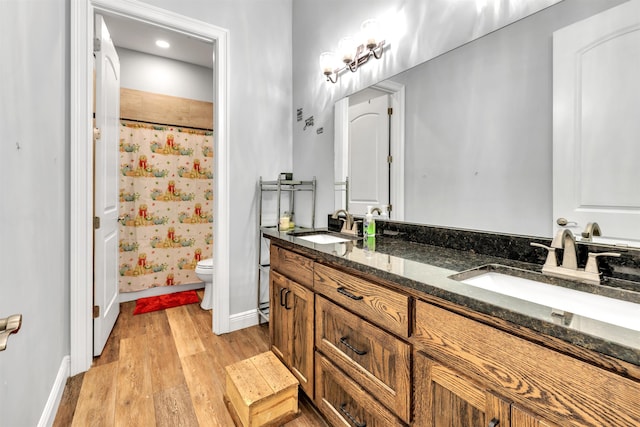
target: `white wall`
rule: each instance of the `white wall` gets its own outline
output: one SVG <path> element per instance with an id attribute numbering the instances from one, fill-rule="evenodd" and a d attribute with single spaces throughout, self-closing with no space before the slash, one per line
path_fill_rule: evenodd
<path id="1" fill-rule="evenodd" d="M 144 53 L 120 47 L 116 48 L 120 60 L 121 70 L 121 87 L 143 91 L 209 102 L 213 102 L 213 69 Z"/>
<path id="2" fill-rule="evenodd" d="M 68 2 L 63 0 L 15 0 L 2 2 L 0 9 L 4 21 L 0 29 L 0 132 L 2 136 L 0 163 L 0 307 L 0 318 L 19 313 L 23 314 L 23 328 L 9 339 L 7 349 L 0 353 L 0 425 L 14 427 L 33 426 L 37 424 L 64 358 L 69 352 L 70 307 L 69 302 L 69 209 L 68 52 Z"/>
<path id="3" fill-rule="evenodd" d="M 260 175 L 273 180 L 280 171 L 291 170 L 292 158 L 291 151 L 293 110 L 291 105 L 292 93 L 291 59 L 292 55 L 292 0 L 213 0 L 205 2 L 197 0 L 147 0 L 146 3 L 222 27 L 229 30 L 230 87 L 228 93 L 229 101 L 230 211 L 231 215 L 230 232 L 230 311 L 231 315 L 255 309 L 256 301 L 257 243 L 257 182 Z"/>

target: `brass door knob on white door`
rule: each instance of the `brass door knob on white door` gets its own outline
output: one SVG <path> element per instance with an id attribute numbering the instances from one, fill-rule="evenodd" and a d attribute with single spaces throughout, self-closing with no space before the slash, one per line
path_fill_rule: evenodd
<path id="1" fill-rule="evenodd" d="M 6 318 L 0 319 L 0 352 L 6 349 L 7 342 L 10 335 L 16 333 L 20 330 L 22 323 L 22 314 L 15 314 L 17 315 L 12 315 Z"/>

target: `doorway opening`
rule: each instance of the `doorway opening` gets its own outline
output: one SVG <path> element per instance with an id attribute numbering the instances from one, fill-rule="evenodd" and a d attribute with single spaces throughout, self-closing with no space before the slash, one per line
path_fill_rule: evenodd
<path id="1" fill-rule="evenodd" d="M 229 234 L 227 225 L 229 221 L 228 202 L 229 197 L 228 182 L 228 31 L 224 29 L 156 7 L 120 0 L 81 0 L 71 4 L 70 131 L 70 193 L 71 197 L 70 218 L 70 319 L 71 375 L 86 371 L 91 365 L 93 349 L 93 289 L 93 201 L 94 197 L 93 180 L 92 113 L 93 91 L 93 16 L 97 13 L 111 14 L 207 40 L 214 44 L 214 102 L 216 109 L 214 117 L 215 145 L 214 189 L 216 196 L 214 203 L 214 278 L 213 309 L 212 330 L 217 334 L 229 332 L 229 289 L 228 285 L 229 269 Z"/>

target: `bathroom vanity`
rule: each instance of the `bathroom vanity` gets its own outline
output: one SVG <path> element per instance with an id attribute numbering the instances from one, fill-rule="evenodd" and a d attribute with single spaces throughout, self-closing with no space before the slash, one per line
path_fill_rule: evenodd
<path id="1" fill-rule="evenodd" d="M 543 277 L 548 284 L 565 289 L 577 301 L 586 294 L 623 303 L 619 312 L 637 314 L 634 319 L 610 319 L 558 309 L 555 302 L 539 303 L 465 283 L 466 278 L 487 272 L 542 279 L 540 272 L 546 253 L 530 246 L 531 241 L 548 245 L 544 239 L 477 233 L 389 223 L 380 225 L 374 248 L 355 237 L 336 243 L 318 243 L 266 228 L 262 234 L 271 240 L 270 302 L 271 306 L 270 334 L 272 349 L 300 381 L 302 389 L 332 425 L 371 426 L 604 426 L 640 426 L 640 331 L 637 326 L 640 303 L 640 287 L 633 280 L 609 278 L 603 286 L 582 284 L 569 280 Z M 632 251 L 616 261 L 621 266 L 602 264 L 609 273 L 636 271 L 637 254 Z"/>

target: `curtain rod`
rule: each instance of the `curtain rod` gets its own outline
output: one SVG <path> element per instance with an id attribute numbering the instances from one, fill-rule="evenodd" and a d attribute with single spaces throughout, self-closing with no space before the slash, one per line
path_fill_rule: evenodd
<path id="1" fill-rule="evenodd" d="M 126 121 L 139 123 L 143 123 L 153 125 L 164 126 L 182 128 L 196 130 L 200 130 L 213 132 L 213 129 L 207 128 L 199 128 L 188 126 L 164 123 L 155 123 L 147 121 L 142 120 L 132 119 L 121 117 L 120 120 L 122 121 Z"/>

